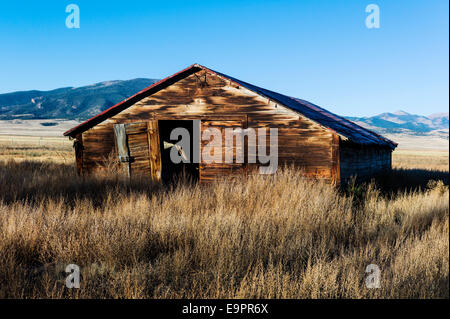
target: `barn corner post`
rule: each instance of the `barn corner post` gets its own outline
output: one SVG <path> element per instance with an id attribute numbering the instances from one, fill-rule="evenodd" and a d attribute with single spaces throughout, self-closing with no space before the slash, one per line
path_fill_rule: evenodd
<path id="1" fill-rule="evenodd" d="M 158 120 L 151 120 L 147 122 L 147 134 L 148 144 L 149 158 L 150 172 L 151 178 L 157 182 L 161 182 L 161 167 L 162 169 L 160 146 L 160 140 L 159 131 Z"/>
<path id="2" fill-rule="evenodd" d="M 71 136 L 71 139 L 74 139 L 73 146 L 75 150 L 76 163 L 77 173 L 80 177 L 83 173 L 83 148 L 84 150 L 83 144 L 83 140 L 82 133 L 78 133 L 80 134 L 75 135 L 75 138 Z"/>
<path id="3" fill-rule="evenodd" d="M 243 137 L 243 143 L 242 147 L 244 148 L 243 151 L 243 157 L 244 161 L 243 166 L 243 175 L 246 181 L 247 179 L 248 181 L 249 173 L 249 154 L 248 150 L 249 146 L 249 137 L 244 134 Z M 242 125 L 244 132 L 247 132 L 249 128 L 248 119 L 248 114 L 246 114 L 243 120 L 243 124 Z"/>
<path id="4" fill-rule="evenodd" d="M 340 139 L 339 135 L 333 133 L 332 138 L 331 146 L 332 160 L 332 185 L 336 187 L 340 187 L 341 183 L 340 172 L 340 151 L 339 147 L 340 143 Z"/>
<path id="5" fill-rule="evenodd" d="M 388 158 L 388 172 L 389 174 L 392 173 L 393 168 L 392 167 L 392 157 L 394 149 L 389 149 Z"/>

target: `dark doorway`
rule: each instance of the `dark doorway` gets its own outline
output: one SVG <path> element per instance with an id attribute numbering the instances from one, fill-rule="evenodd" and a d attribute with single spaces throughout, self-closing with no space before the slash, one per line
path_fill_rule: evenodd
<path id="1" fill-rule="evenodd" d="M 170 183 L 178 180 L 181 178 L 186 178 L 190 181 L 197 181 L 199 178 L 199 163 L 193 163 L 193 120 L 158 120 L 161 155 L 161 177 L 163 182 Z M 170 140 L 170 134 L 174 128 L 184 128 L 189 131 L 190 139 L 189 143 L 190 145 L 190 152 L 184 153 L 189 160 L 189 163 L 185 163 L 181 162 L 177 164 L 172 161 L 170 157 L 170 152 L 173 146 L 171 148 L 169 144 L 176 144 L 180 140 Z"/>

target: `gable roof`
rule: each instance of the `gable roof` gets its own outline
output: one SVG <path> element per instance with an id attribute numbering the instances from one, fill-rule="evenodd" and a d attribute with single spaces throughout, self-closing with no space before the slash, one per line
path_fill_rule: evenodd
<path id="1" fill-rule="evenodd" d="M 198 64 L 194 64 L 168 77 L 157 82 L 122 101 L 64 133 L 65 136 L 74 136 L 87 130 L 100 123 L 110 117 L 115 115 L 144 98 L 149 96 L 192 74 L 202 70 L 212 73 L 237 84 L 297 112 L 324 127 L 357 144 L 368 145 L 376 145 L 388 147 L 394 149 L 398 144 L 378 134 L 359 125 L 307 101 L 288 96 L 259 87 L 205 67 Z"/>

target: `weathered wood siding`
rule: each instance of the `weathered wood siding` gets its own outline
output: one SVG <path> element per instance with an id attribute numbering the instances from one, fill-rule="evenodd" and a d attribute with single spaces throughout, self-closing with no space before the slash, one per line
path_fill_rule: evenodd
<path id="1" fill-rule="evenodd" d="M 121 163 L 122 168 L 129 168 L 130 171 L 129 176 L 150 176 L 155 180 L 161 180 L 161 166 L 160 147 L 157 121 L 149 121 L 147 122 L 142 122 L 129 124 L 125 124 L 126 140 L 126 145 L 130 159 L 129 162 Z"/>
<path id="2" fill-rule="evenodd" d="M 234 117 L 246 117 L 248 128 L 278 128 L 278 142 L 279 166 L 286 164 L 293 164 L 304 169 L 305 174 L 327 180 L 331 182 L 333 161 L 332 150 L 333 133 L 291 110 L 260 96 L 249 90 L 202 70 L 181 80 L 170 86 L 156 93 L 141 100 L 125 110 L 90 129 L 83 133 L 84 154 L 83 159 L 83 169 L 89 171 L 98 167 L 102 160 L 107 157 L 109 153 L 114 152 L 114 143 L 113 123 L 129 123 L 147 121 L 155 119 L 202 119 Z"/>
<path id="3" fill-rule="evenodd" d="M 340 152 L 340 176 L 342 182 L 346 182 L 353 176 L 363 180 L 372 177 L 377 174 L 390 171 L 392 162 L 391 158 L 393 153 L 390 149 L 377 147 L 365 147 L 344 141 L 341 141 L 339 146 Z"/>
<path id="4" fill-rule="evenodd" d="M 83 147 L 83 139 L 82 134 L 77 134 L 75 138 L 74 145 L 76 161 L 77 171 L 79 175 L 83 170 L 83 152 L 84 154 Z"/>
<path id="5" fill-rule="evenodd" d="M 110 125 L 103 125 L 103 123 L 82 133 L 83 148 L 82 161 L 82 173 L 89 173 L 95 170 L 101 170 L 106 166 L 110 155 L 114 156 L 115 152 L 115 143 L 114 139 L 115 137 L 112 124 Z"/>
<path id="6" fill-rule="evenodd" d="M 208 182 L 216 179 L 221 176 L 231 176 L 229 175 L 237 176 L 244 173 L 244 167 L 243 163 L 237 163 L 237 152 L 239 152 L 243 149 L 234 142 L 232 147 L 227 147 L 225 140 L 225 129 L 228 128 L 234 129 L 239 128 L 245 128 L 246 124 L 244 120 L 205 120 L 201 122 L 201 131 L 203 132 L 211 128 L 215 128 L 221 130 L 222 140 L 220 141 L 215 140 L 209 141 L 201 140 L 201 153 L 205 154 L 205 147 L 208 147 L 209 153 L 212 153 L 213 149 L 220 146 L 221 150 L 220 159 L 219 163 L 212 162 L 210 163 L 206 163 L 202 156 L 200 167 L 200 180 Z M 225 163 L 226 153 L 230 153 L 228 156 L 232 158 L 233 163 Z M 211 154 L 211 156 L 216 156 L 216 154 Z"/>
<path id="7" fill-rule="evenodd" d="M 333 134 L 331 146 L 332 158 L 332 181 L 333 185 L 338 186 L 339 186 L 341 182 L 340 167 L 340 151 L 339 147 L 340 143 L 340 139 L 339 135 L 335 134 Z"/>

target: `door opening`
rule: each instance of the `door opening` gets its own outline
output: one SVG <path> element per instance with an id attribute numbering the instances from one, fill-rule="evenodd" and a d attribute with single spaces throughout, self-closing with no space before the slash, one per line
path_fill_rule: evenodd
<path id="1" fill-rule="evenodd" d="M 168 183 L 175 181 L 180 178 L 187 178 L 188 180 L 195 181 L 199 180 L 199 163 L 194 163 L 193 156 L 194 152 L 193 135 L 193 128 L 194 122 L 191 120 L 158 120 L 160 144 L 161 158 L 162 167 L 161 168 L 161 177 L 163 182 Z M 178 140 L 170 140 L 170 134 L 174 128 L 185 128 L 189 133 L 189 139 L 190 152 L 184 153 L 183 149 L 178 149 L 180 156 L 186 156 L 190 163 L 183 163 L 183 160 L 179 163 L 175 163 L 171 160 L 170 155 L 171 150 L 174 144 L 180 141 Z"/>

